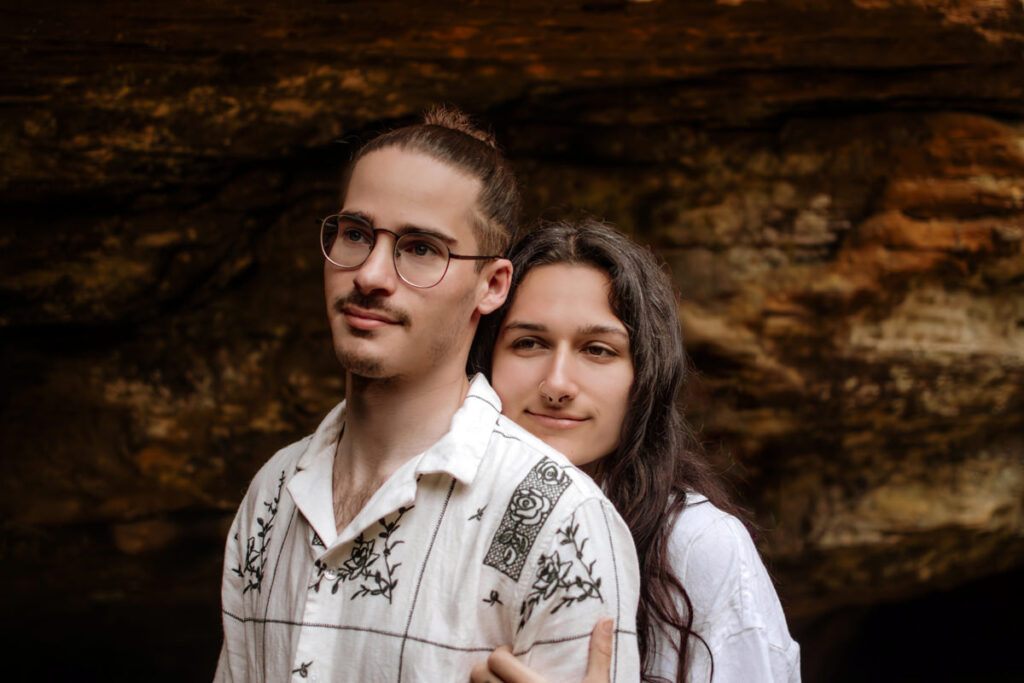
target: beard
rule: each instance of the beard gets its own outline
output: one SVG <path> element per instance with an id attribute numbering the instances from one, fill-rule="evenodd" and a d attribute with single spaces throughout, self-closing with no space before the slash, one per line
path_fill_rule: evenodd
<path id="1" fill-rule="evenodd" d="M 349 372 L 356 376 L 368 379 L 387 379 L 383 376 L 384 372 L 383 364 L 380 359 L 374 358 L 368 358 L 355 354 L 342 351 L 338 351 L 336 355 L 341 365 Z"/>
<path id="2" fill-rule="evenodd" d="M 399 329 L 383 330 L 370 330 L 354 329 L 339 321 L 343 328 L 333 329 L 335 355 L 343 368 L 354 376 L 376 381 L 403 379 L 426 373 L 448 362 L 465 342 L 466 326 L 463 316 L 471 314 L 474 291 L 470 289 L 451 307 L 446 320 L 419 320 L 414 325 L 411 314 L 378 298 L 365 296 L 355 291 L 334 303 L 334 308 L 339 311 L 348 302 L 366 309 L 384 312 L 399 323 Z M 405 352 L 387 354 L 369 344 L 369 348 L 360 348 L 359 340 L 371 340 L 379 334 L 409 334 L 417 325 L 426 325 L 435 330 L 433 337 L 423 340 L 418 349 L 403 341 L 398 346 L 405 346 Z M 403 354 L 413 354 L 421 359 L 419 364 L 413 367 Z"/>

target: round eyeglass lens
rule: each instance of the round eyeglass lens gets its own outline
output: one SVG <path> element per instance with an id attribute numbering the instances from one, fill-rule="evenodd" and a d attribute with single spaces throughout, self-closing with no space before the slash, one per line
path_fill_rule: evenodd
<path id="1" fill-rule="evenodd" d="M 443 241 L 431 235 L 413 232 L 397 236 L 392 256 L 396 272 L 403 281 L 415 287 L 427 288 L 438 284 L 446 273 L 449 263 L 450 251 Z M 323 220 L 321 228 L 321 245 L 324 256 L 334 265 L 348 270 L 360 267 L 369 256 L 376 242 L 376 232 L 390 232 L 385 230 L 376 231 L 363 223 L 341 215 L 333 215 Z"/>
<path id="2" fill-rule="evenodd" d="M 327 259 L 336 265 L 345 268 L 354 268 L 360 266 L 370 254 L 374 241 L 373 232 L 367 227 L 358 223 L 339 216 L 330 216 L 322 222 L 321 236 L 323 252 Z"/>
<path id="3" fill-rule="evenodd" d="M 401 278 L 410 284 L 420 287 L 429 287 L 438 283 L 445 275 L 449 260 L 449 251 L 446 245 L 440 240 L 431 236 L 417 233 L 407 233 L 396 240 L 394 255 L 395 267 Z"/>

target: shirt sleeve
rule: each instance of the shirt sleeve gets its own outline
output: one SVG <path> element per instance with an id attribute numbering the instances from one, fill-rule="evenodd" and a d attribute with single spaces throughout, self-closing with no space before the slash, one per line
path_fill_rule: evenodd
<path id="1" fill-rule="evenodd" d="M 635 621 L 639 595 L 639 573 L 634 545 L 627 526 L 607 501 L 595 498 L 586 501 L 558 520 L 553 514 L 531 554 L 517 600 L 519 617 L 513 651 L 523 662 L 551 680 L 577 681 L 582 679 L 586 669 L 591 631 L 599 620 L 610 617 L 616 620 L 610 681 L 635 683 L 640 677 Z"/>
<path id="2" fill-rule="evenodd" d="M 789 634 L 784 614 L 772 581 L 748 532 L 739 520 L 706 504 L 701 512 L 716 511 L 715 519 L 692 535 L 675 533 L 670 547 L 675 567 L 693 603 L 694 629 L 707 642 L 707 648 L 697 639 L 690 638 L 688 649 L 691 656 L 690 681 L 709 680 L 712 663 L 715 683 L 800 683 L 799 647 Z"/>

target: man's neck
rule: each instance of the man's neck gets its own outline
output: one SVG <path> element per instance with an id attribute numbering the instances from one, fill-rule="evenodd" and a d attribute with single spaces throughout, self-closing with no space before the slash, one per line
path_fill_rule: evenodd
<path id="1" fill-rule="evenodd" d="M 333 468 L 333 487 L 336 521 L 339 531 L 347 525 L 374 492 L 400 467 L 438 441 L 448 430 L 452 417 L 461 405 L 468 390 L 468 378 L 460 371 L 409 380 L 398 378 L 383 380 L 368 379 L 349 374 L 347 378 L 345 427 L 338 445 Z"/>

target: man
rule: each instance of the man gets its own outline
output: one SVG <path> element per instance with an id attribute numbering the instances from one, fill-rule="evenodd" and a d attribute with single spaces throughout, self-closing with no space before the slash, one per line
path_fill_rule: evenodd
<path id="1" fill-rule="evenodd" d="M 222 590 L 224 640 L 216 680 L 464 681 L 495 647 L 510 644 L 518 659 L 557 681 L 583 678 L 591 627 L 605 616 L 616 620 L 610 663 L 612 681 L 638 681 L 639 671 L 634 621 L 639 591 L 636 557 L 629 531 L 595 485 L 560 455 L 500 415 L 500 403 L 482 375 L 470 382 L 463 371 L 478 319 L 502 305 L 508 291 L 512 265 L 502 257 L 515 225 L 518 195 L 510 168 L 489 139 L 457 113 L 440 112 L 417 124 L 372 139 L 357 155 L 344 182 L 341 212 L 323 221 L 322 234 L 327 312 L 337 357 L 346 371 L 346 399 L 328 414 L 314 434 L 278 452 L 255 476 L 228 536 Z"/>

